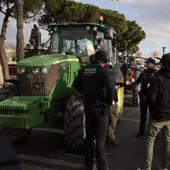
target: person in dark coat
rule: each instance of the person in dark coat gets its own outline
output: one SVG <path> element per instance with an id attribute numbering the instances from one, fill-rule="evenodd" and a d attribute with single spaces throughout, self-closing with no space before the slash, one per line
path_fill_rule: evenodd
<path id="1" fill-rule="evenodd" d="M 170 97 L 169 93 L 170 87 L 170 53 L 169 53 L 162 55 L 162 68 L 154 75 L 150 84 L 149 90 L 148 95 L 149 93 L 149 105 L 150 117 L 146 130 L 146 140 L 145 138 L 146 146 L 146 154 L 144 164 L 144 170 L 151 170 L 152 165 L 153 151 L 154 144 L 156 137 L 160 130 L 162 130 L 163 143 L 162 147 L 163 147 L 161 167 L 162 170 L 168 170 L 170 167 Z"/>
<path id="2" fill-rule="evenodd" d="M 146 69 L 140 74 L 135 83 L 136 84 L 141 84 L 141 88 L 139 92 L 140 104 L 140 123 L 138 133 L 137 132 L 136 137 L 139 137 L 144 135 L 146 122 L 147 114 L 149 105 L 148 96 L 148 89 L 150 85 L 151 80 L 155 73 L 156 72 L 154 68 L 155 64 L 155 60 L 151 58 L 150 58 L 146 60 Z"/>
<path id="3" fill-rule="evenodd" d="M 21 170 L 21 168 L 15 152 L 13 147 L 5 133 L 6 132 L 3 132 L 0 128 L 0 170 Z"/>
<path id="4" fill-rule="evenodd" d="M 41 34 L 39 30 L 39 29 L 36 24 L 34 24 L 32 29 L 31 32 L 30 38 L 29 40 L 30 44 L 34 47 L 34 49 L 38 50 L 36 49 L 40 48 L 41 40 Z"/>
<path id="5" fill-rule="evenodd" d="M 115 95 L 113 74 L 108 63 L 107 51 L 102 50 L 98 50 L 95 55 L 96 61 L 88 65 L 81 69 L 74 83 L 74 88 L 78 90 L 83 95 L 84 99 L 84 105 L 86 125 L 85 151 L 85 170 L 93 170 L 94 141 L 95 139 L 96 147 L 96 153 L 97 166 L 98 170 L 106 170 L 107 168 L 105 154 L 105 143 L 107 134 L 109 118 L 109 113 L 107 112 L 112 105 L 113 101 L 116 100 L 117 95 Z"/>

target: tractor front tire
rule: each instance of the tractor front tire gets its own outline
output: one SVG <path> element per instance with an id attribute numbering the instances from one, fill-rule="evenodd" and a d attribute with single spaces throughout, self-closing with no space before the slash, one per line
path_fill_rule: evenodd
<path id="1" fill-rule="evenodd" d="M 15 143 L 25 139 L 27 135 L 28 136 L 31 132 L 31 129 L 27 129 L 17 128 L 6 128 L 4 129 L 7 133 L 7 134 L 9 137 L 12 143 Z"/>
<path id="2" fill-rule="evenodd" d="M 72 151 L 73 152 L 80 153 L 82 152 L 84 147 L 85 129 L 85 122 L 84 107 L 82 99 L 82 96 L 76 91 L 74 91 L 72 95 L 69 99 L 66 106 L 65 110 L 64 119 L 64 126 L 65 138 L 67 145 L 68 149 Z"/>
<path id="3" fill-rule="evenodd" d="M 138 106 L 138 86 L 136 85 L 135 84 L 132 88 L 132 104 L 135 108 L 136 107 Z"/>

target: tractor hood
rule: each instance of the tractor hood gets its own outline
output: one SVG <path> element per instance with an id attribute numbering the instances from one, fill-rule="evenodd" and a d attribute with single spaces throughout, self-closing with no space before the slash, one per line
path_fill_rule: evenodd
<path id="1" fill-rule="evenodd" d="M 79 61 L 77 57 L 73 55 L 68 55 L 58 54 L 55 54 L 51 55 L 40 55 L 28 58 L 18 62 L 17 65 L 18 66 L 26 66 L 37 67 L 44 66 L 53 65 L 53 64 L 66 62 L 73 61 Z"/>

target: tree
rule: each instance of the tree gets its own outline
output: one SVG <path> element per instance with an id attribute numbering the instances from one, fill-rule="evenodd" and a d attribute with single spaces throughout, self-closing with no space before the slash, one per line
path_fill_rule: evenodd
<path id="1" fill-rule="evenodd" d="M 100 12 L 100 15 L 104 16 L 104 23 L 109 26 L 112 27 L 113 27 L 113 28 L 116 32 L 117 33 L 117 37 L 121 36 L 123 32 L 124 34 L 125 30 L 126 32 L 128 28 L 128 25 L 124 15 L 119 13 L 116 11 L 109 10 L 105 9 L 100 9 L 99 14 Z"/>
<path id="2" fill-rule="evenodd" d="M 72 1 L 64 0 L 45 0 L 44 13 L 41 17 L 39 21 L 39 24 L 42 25 L 47 25 L 53 22 L 57 23 L 70 22 L 76 22 L 83 19 L 84 15 L 85 15 L 86 9 L 84 5 L 83 4 Z"/>
<path id="3" fill-rule="evenodd" d="M 116 45 L 116 47 L 120 49 L 121 48 L 123 49 L 128 48 L 133 51 L 136 52 L 138 49 L 138 45 L 141 40 L 145 38 L 145 34 L 141 27 L 134 21 L 128 21 L 123 14 L 121 14 L 116 11 L 114 11 L 106 9 L 101 9 L 93 5 L 88 4 L 84 4 L 72 1 L 64 0 L 46 0 L 45 3 L 44 10 L 44 14 L 40 17 L 39 24 L 43 25 L 47 25 L 51 23 L 52 22 L 58 23 L 69 22 L 76 22 L 80 23 L 85 22 L 98 22 L 98 16 L 101 15 L 104 17 L 104 24 L 114 28 L 113 29 L 117 32 L 117 36 L 116 43 L 114 40 L 113 45 L 117 44 Z"/>
<path id="4" fill-rule="evenodd" d="M 138 45 L 145 37 L 145 33 L 142 29 L 136 22 L 137 21 L 127 21 L 128 27 L 128 28 L 122 35 L 122 37 L 120 37 L 119 42 L 119 47 L 128 49 L 132 51 L 133 51 L 133 53 L 137 52 L 139 49 Z"/>
<path id="5" fill-rule="evenodd" d="M 23 12 L 24 1 L 22 0 L 18 0 L 16 1 L 17 13 L 17 49 L 16 47 L 17 53 L 16 52 L 17 56 L 17 60 L 19 61 L 23 59 L 24 59 L 24 38 L 23 29 L 24 25 Z"/>
<path id="6" fill-rule="evenodd" d="M 10 17 L 17 18 L 17 10 L 15 2 L 20 2 L 19 5 L 19 6 L 23 6 L 22 5 L 23 2 L 22 2 L 18 0 L 17 1 L 13 0 L 0 0 L 0 11 L 3 15 L 4 13 L 4 17 L 1 29 L 0 40 L 0 59 L 2 67 L 3 77 L 3 79 L 9 79 L 9 72 L 7 59 L 5 49 L 5 45 L 6 35 L 9 19 Z M 44 0 L 28 0 L 30 1 L 24 0 L 24 17 L 25 20 L 29 20 L 31 18 L 35 18 L 37 15 L 38 17 L 38 12 L 41 11 Z M 21 19 L 19 20 L 21 21 L 20 24 L 18 25 L 21 25 L 18 34 L 19 37 L 17 38 L 21 37 L 23 39 L 21 34 L 23 28 L 22 26 Z M 22 45 L 21 43 L 19 46 L 19 47 L 23 46 L 23 40 L 21 40 Z M 18 10 L 19 13 L 20 9 L 22 14 L 22 7 Z M 19 54 L 18 56 L 23 56 L 23 54 Z M 21 36 L 19 36 L 20 34 Z"/>
<path id="7" fill-rule="evenodd" d="M 3 20 L 1 31 L 0 38 L 0 58 L 2 67 L 3 77 L 4 81 L 5 79 L 9 79 L 9 74 L 8 63 L 5 50 L 5 41 L 6 37 L 7 27 L 9 21 L 9 17 L 11 17 L 13 12 L 14 12 L 15 6 L 15 5 L 14 3 L 11 7 L 10 4 L 14 1 L 5 1 L 1 0 L 0 3 L 0 12 L 4 14 L 5 16 Z M 2 6 L 2 5 L 6 7 L 5 11 Z"/>

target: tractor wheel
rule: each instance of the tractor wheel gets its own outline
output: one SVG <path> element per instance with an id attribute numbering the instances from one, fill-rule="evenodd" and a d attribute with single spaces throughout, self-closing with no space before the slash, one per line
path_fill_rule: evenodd
<path id="1" fill-rule="evenodd" d="M 65 110 L 64 119 L 64 129 L 66 142 L 69 149 L 74 152 L 79 152 L 79 153 L 83 151 L 84 142 L 85 134 L 85 123 L 84 108 L 83 104 L 82 97 L 77 91 L 74 91 L 72 95 L 69 99 L 66 106 Z"/>
<path id="2" fill-rule="evenodd" d="M 132 104 L 134 107 L 138 106 L 138 98 L 139 100 L 138 95 L 138 85 L 134 85 L 132 88 Z M 134 75 L 134 79 L 136 80 L 138 76 L 138 72 L 139 71 L 135 70 Z"/>
<path id="3" fill-rule="evenodd" d="M 14 143 L 18 142 L 24 139 L 25 139 L 25 137 L 29 135 L 31 131 L 31 129 L 27 129 L 17 128 L 5 128 L 4 130 L 6 131 L 11 141 Z"/>
<path id="4" fill-rule="evenodd" d="M 132 104 L 134 107 L 138 106 L 138 86 L 136 85 L 135 84 L 133 88 L 132 86 Z"/>

